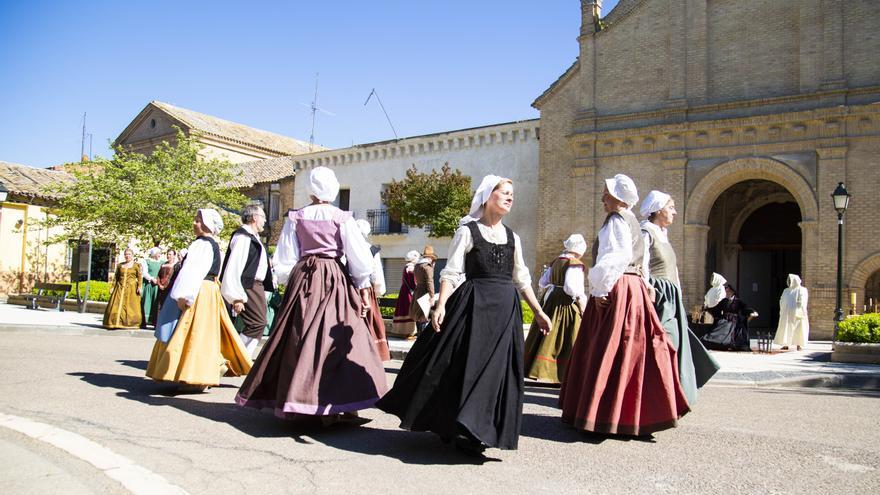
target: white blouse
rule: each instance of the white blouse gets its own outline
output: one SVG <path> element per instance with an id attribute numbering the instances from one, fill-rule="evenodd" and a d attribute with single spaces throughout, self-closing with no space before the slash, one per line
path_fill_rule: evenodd
<path id="1" fill-rule="evenodd" d="M 182 265 L 169 295 L 170 299 L 174 300 L 185 299 L 190 306 L 194 304 L 202 283 L 213 265 L 214 259 L 214 253 L 211 243 L 204 239 L 196 239 L 189 245 L 187 255 Z"/>
<path id="2" fill-rule="evenodd" d="M 632 234 L 626 221 L 620 215 L 612 215 L 609 220 L 600 230 L 598 234 L 598 251 L 595 264 L 589 271 L 588 278 L 590 285 L 590 294 L 595 297 L 604 297 L 608 295 L 615 284 L 629 265 L 633 257 L 632 244 Z"/>
<path id="3" fill-rule="evenodd" d="M 373 256 L 370 250 L 370 245 L 365 239 L 354 219 L 350 217 L 341 224 L 340 233 L 342 241 L 342 251 L 346 259 L 346 266 L 355 286 L 359 289 L 370 287 L 370 276 L 373 271 L 374 263 Z M 286 284 L 293 268 L 300 259 L 300 247 L 295 228 L 296 222 L 290 213 L 285 221 L 273 258 L 273 265 L 279 283 Z M 302 209 L 302 216 L 308 220 L 332 220 L 337 213 L 338 208 L 329 204 L 316 204 L 307 206 Z"/>
<path id="4" fill-rule="evenodd" d="M 241 275 L 247 263 L 251 241 L 251 237 L 243 234 L 237 234 L 231 239 L 229 247 L 230 254 L 225 268 L 224 275 L 221 285 L 221 294 L 226 301 L 231 304 L 238 300 L 246 303 L 248 299 L 245 289 L 241 283 Z M 255 281 L 262 282 L 268 266 L 268 257 L 264 246 L 260 241 L 261 251 L 255 276 Z M 257 237 L 257 233 L 248 225 L 242 225 L 243 229 Z"/>
<path id="5" fill-rule="evenodd" d="M 563 288 L 564 293 L 576 300 L 586 300 L 584 280 L 584 265 L 568 266 L 565 273 Z M 542 289 L 549 286 L 553 286 L 550 290 L 557 289 L 551 282 L 552 270 L 552 265 L 544 271 L 538 285 Z M 575 259 L 572 255 L 568 253 L 563 253 L 559 258 Z"/>
<path id="6" fill-rule="evenodd" d="M 455 233 L 451 244 L 445 268 L 441 272 L 441 280 L 446 280 L 456 287 L 464 271 L 465 261 L 465 255 L 473 249 L 474 245 L 470 229 L 466 225 L 458 228 Z M 531 277 L 523 259 L 521 243 L 518 234 L 514 233 L 514 264 L 512 278 L 517 289 L 522 290 L 531 285 Z M 491 243 L 501 245 L 507 243 L 506 228 L 494 230 L 477 221 L 478 227 L 484 239 Z"/>
<path id="7" fill-rule="evenodd" d="M 373 257 L 373 271 L 370 275 L 369 279 L 371 284 L 374 288 L 377 296 L 383 296 L 386 292 L 386 286 L 383 268 L 380 253 L 378 251 Z"/>

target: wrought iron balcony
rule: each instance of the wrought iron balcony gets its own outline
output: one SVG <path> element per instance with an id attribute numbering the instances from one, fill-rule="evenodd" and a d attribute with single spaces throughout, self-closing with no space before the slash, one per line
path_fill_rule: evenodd
<path id="1" fill-rule="evenodd" d="M 407 234 L 409 230 L 408 226 L 404 225 L 390 217 L 387 210 L 381 209 L 374 209 L 372 210 L 367 210 L 367 220 L 370 224 L 371 228 L 371 234 L 379 235 L 386 234 Z"/>

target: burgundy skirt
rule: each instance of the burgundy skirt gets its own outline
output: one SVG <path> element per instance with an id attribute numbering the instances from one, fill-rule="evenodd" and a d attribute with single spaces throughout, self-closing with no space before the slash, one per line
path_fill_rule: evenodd
<path id="1" fill-rule="evenodd" d="M 371 407 L 388 390 L 384 370 L 366 319 L 360 316 L 360 297 L 338 259 L 310 256 L 300 260 L 292 270 L 283 302 L 276 315 L 275 328 L 236 395 L 236 402 L 241 406 L 273 409 L 276 416 L 291 419 L 301 415 L 326 415 L 355 411 Z"/>
<path id="2" fill-rule="evenodd" d="M 390 352 L 386 335 L 384 320 L 381 313 L 376 294 L 374 289 L 370 288 L 371 307 L 367 317 L 369 326 L 375 349 L 382 361 L 388 361 L 391 359 Z"/>
<path id="3" fill-rule="evenodd" d="M 646 287 L 641 278 L 635 275 L 626 274 L 617 281 L 608 297 L 608 305 L 601 309 L 591 297 L 585 312 L 560 393 L 560 405 L 564 422 L 584 430 L 601 433 L 636 435 L 645 435 L 676 426 L 678 419 L 689 411 L 689 407 L 678 378 L 677 362 L 674 348 L 669 341 L 650 300 Z"/>

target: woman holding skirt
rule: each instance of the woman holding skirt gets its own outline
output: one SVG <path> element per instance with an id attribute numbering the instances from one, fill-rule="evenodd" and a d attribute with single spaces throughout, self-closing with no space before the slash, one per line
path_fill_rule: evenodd
<path id="1" fill-rule="evenodd" d="M 389 361 L 391 357 L 386 335 L 384 320 L 379 309 L 378 300 L 378 296 L 384 295 L 386 291 L 385 281 L 379 246 L 371 245 L 370 250 L 372 255 L 373 269 L 370 277 L 369 298 L 371 310 L 368 315 L 368 323 L 374 342 L 374 347 L 378 353 L 381 361 Z M 369 236 L 371 229 L 369 222 L 360 218 L 356 223 L 363 235 L 365 240 L 369 243 Z"/>
<path id="2" fill-rule="evenodd" d="M 670 195 L 656 190 L 650 192 L 642 203 L 640 210 L 641 216 L 645 218 L 641 223 L 641 234 L 646 247 L 645 260 L 643 264 L 643 276 L 653 288 L 655 293 L 654 307 L 671 343 L 676 351 L 679 379 L 685 395 L 690 406 L 696 404 L 699 389 L 720 369 L 719 365 L 689 328 L 680 283 L 675 252 L 668 239 L 667 228 L 672 224 L 677 213 L 674 202 Z"/>
<path id="3" fill-rule="evenodd" d="M 538 286 L 550 290 L 541 308 L 551 319 L 550 332 L 545 335 L 537 324 L 533 322 L 525 343 L 525 363 L 526 377 L 557 384 L 562 382 L 581 321 L 581 317 L 587 302 L 584 286 L 584 265 L 580 260 L 586 250 L 587 245 L 582 235 L 573 233 L 564 243 L 564 251 L 550 266 L 542 276 Z"/>
<path id="4" fill-rule="evenodd" d="M 241 406 L 272 409 L 277 417 L 288 419 L 319 417 L 325 425 L 344 420 L 358 422 L 356 411 L 372 407 L 387 388 L 384 368 L 367 322 L 369 311 L 379 311 L 370 304 L 370 275 L 373 270 L 373 258 L 370 248 L 349 212 L 343 211 L 331 204 L 338 194 L 339 184 L 333 172 L 325 167 L 315 167 L 308 177 L 308 187 L 312 203 L 302 209 L 290 211 L 283 227 L 273 259 L 278 281 L 287 285 L 283 301 L 276 314 L 275 328 L 237 394 L 236 401 Z M 346 258 L 345 266 L 339 259 Z"/>
<path id="5" fill-rule="evenodd" d="M 476 220 L 458 228 L 452 242 L 446 266 L 442 272 L 439 300 L 431 322 L 433 329 L 421 333 L 404 362 L 393 387 L 376 406 L 401 418 L 401 428 L 417 431 L 433 431 L 445 441 L 454 440 L 456 447 L 470 453 L 479 453 L 487 447 L 517 449 L 523 402 L 523 338 L 520 293 L 534 311 L 536 320 L 545 333 L 549 328 L 549 319 L 540 308 L 532 289 L 529 273 L 523 261 L 520 238 L 501 222 L 513 204 L 513 185 L 510 180 L 488 175 L 483 179 L 473 199 L 470 214 Z M 453 292 L 453 283 L 459 280 L 462 273 L 466 274 L 466 280 Z"/>
<path id="6" fill-rule="evenodd" d="M 398 337 L 409 338 L 415 335 L 416 331 L 416 325 L 415 320 L 410 317 L 410 307 L 413 302 L 413 295 L 416 283 L 414 271 L 415 265 L 420 258 L 420 252 L 413 250 L 407 253 L 405 257 L 406 262 L 402 274 L 402 280 L 396 304 L 392 325 L 391 335 Z"/>
<path id="7" fill-rule="evenodd" d="M 606 180 L 602 200 L 607 216 L 593 248 L 593 266 L 588 272 L 591 294 L 560 392 L 560 403 L 563 421 L 579 429 L 599 433 L 641 436 L 676 426 L 678 419 L 688 411 L 688 405 L 678 378 L 675 350 L 657 316 L 647 286 L 641 276 L 644 247 L 639 224 L 631 210 L 638 201 L 637 190 L 632 180 L 622 173 Z"/>
<path id="8" fill-rule="evenodd" d="M 179 271 L 166 301 L 158 315 L 155 334 L 157 338 L 148 366 L 146 374 L 155 380 L 177 382 L 188 385 L 197 390 L 217 385 L 221 376 L 235 376 L 247 374 L 253 364 L 241 342 L 225 307 L 217 280 L 221 263 L 220 251 L 215 237 L 223 229 L 223 221 L 215 209 L 199 209 L 193 223 L 196 239 L 189 246 L 188 253 Z"/>

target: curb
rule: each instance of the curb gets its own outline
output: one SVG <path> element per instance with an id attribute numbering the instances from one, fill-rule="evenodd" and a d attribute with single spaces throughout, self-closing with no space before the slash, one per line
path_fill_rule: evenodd
<path id="1" fill-rule="evenodd" d="M 123 336 L 139 338 L 154 338 L 154 330 L 131 329 L 109 330 L 102 328 L 83 325 L 22 325 L 0 324 L 0 332 L 21 333 L 51 333 L 61 335 L 79 335 L 102 336 Z"/>
<path id="2" fill-rule="evenodd" d="M 874 392 L 880 392 L 880 374 L 860 373 L 827 373 L 823 374 L 809 374 L 764 380 L 748 377 L 741 379 L 721 378 L 709 380 L 708 386 L 740 387 L 757 387 L 776 388 L 793 387 L 804 388 L 855 389 Z"/>

